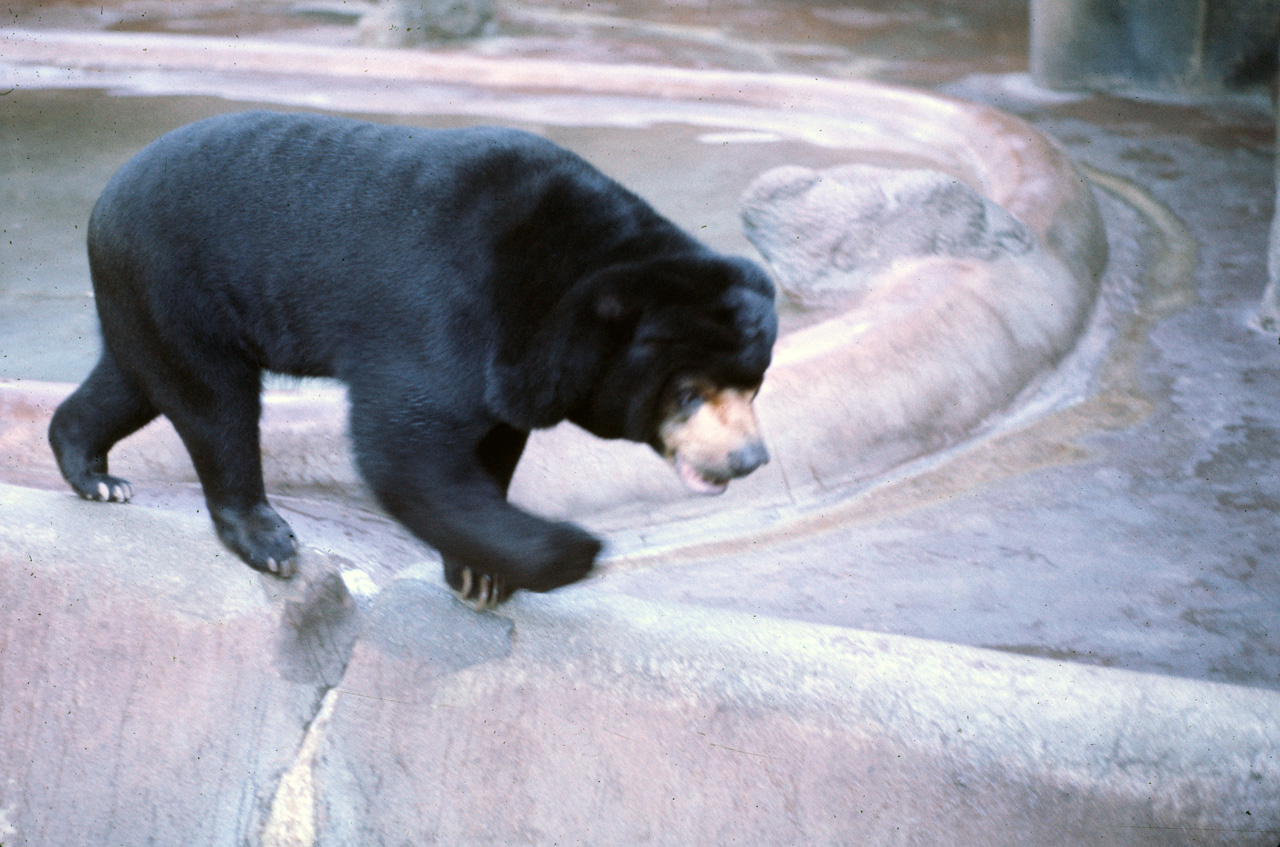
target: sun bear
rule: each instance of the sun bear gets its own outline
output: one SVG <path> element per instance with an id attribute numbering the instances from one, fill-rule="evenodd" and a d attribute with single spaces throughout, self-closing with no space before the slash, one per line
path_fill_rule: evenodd
<path id="1" fill-rule="evenodd" d="M 693 490 L 711 494 L 768 461 L 751 403 L 768 367 L 777 330 L 773 283 L 754 262 L 711 251 L 575 154 L 526 131 L 497 128 L 438 130 L 391 126 L 320 115 L 251 112 L 215 117 L 177 129 L 144 148 L 109 181 L 91 214 L 87 247 L 104 348 L 95 369 L 53 416 L 48 434 L 63 476 L 86 499 L 124 502 L 133 495 L 129 483 L 107 473 L 110 447 L 161 414 L 170 420 L 193 460 L 219 538 L 252 567 L 288 578 L 297 569 L 295 535 L 266 499 L 259 447 L 262 373 L 333 377 L 346 384 L 350 405 L 349 429 L 358 469 L 386 511 L 442 556 L 447 584 L 479 606 L 493 606 L 518 589 L 545 591 L 580 580 L 592 567 L 602 542 L 575 525 L 544 520 L 507 503 L 507 488 L 531 430 L 569 420 L 599 437 L 649 443 Z"/>

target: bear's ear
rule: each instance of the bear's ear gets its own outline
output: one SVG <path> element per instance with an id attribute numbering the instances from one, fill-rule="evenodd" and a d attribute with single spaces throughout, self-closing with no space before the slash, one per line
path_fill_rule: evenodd
<path id="1" fill-rule="evenodd" d="M 590 275 L 583 283 L 590 296 L 596 318 L 606 323 L 613 324 L 631 323 L 637 320 L 644 306 L 642 294 L 645 279 L 653 274 L 649 263 L 626 263 L 601 269 Z"/>
<path id="2" fill-rule="evenodd" d="M 598 294 L 595 300 L 595 313 L 597 318 L 608 323 L 618 323 L 626 319 L 629 312 L 627 306 L 616 292 L 606 291 Z"/>

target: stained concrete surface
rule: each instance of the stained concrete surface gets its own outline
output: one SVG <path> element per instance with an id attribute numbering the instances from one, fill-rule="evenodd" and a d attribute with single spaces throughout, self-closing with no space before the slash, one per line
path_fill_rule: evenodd
<path id="1" fill-rule="evenodd" d="M 1076 119 L 1046 123 L 1079 143 L 1078 156 L 1114 173 L 1145 171 L 1154 190 L 1186 224 L 1200 251 L 1183 290 L 1163 291 L 1149 273 L 1167 247 L 1130 208 L 1104 195 L 1102 203 L 1113 242 L 1102 313 L 1111 312 L 1111 357 L 1102 359 L 1083 391 L 1110 394 L 1131 368 L 1133 381 L 1109 400 L 1123 408 L 1084 404 L 1085 420 L 1072 413 L 1048 417 L 936 470 L 870 494 L 866 508 L 844 518 L 815 546 L 806 539 L 783 540 L 768 552 L 768 595 L 742 590 L 739 555 L 688 565 L 677 580 L 661 581 L 639 573 L 613 582 L 615 588 L 667 599 L 693 599 L 746 611 L 780 610 L 790 617 L 963 642 L 1026 654 L 1280 688 L 1280 570 L 1277 565 L 1280 477 L 1277 338 L 1256 334 L 1247 323 L 1263 286 L 1269 157 L 1256 151 L 1203 146 L 1175 136 L 1118 138 Z M 1091 354 L 1087 343 L 1070 370 Z"/>
<path id="2" fill-rule="evenodd" d="M 1078 159 L 1098 168 L 1099 197 L 1112 239 L 1112 259 L 1096 324 L 1063 374 L 1048 415 L 1027 414 L 976 445 L 865 492 L 817 523 L 822 533 L 747 546 L 721 558 L 622 565 L 593 586 L 656 601 L 678 600 L 747 615 L 758 613 L 994 648 L 1018 654 L 1270 689 L 1280 689 L 1280 542 L 1280 338 L 1255 332 L 1249 320 L 1265 282 L 1266 235 L 1271 213 L 1273 137 L 1267 103 L 1248 99 L 1214 103 L 1133 101 L 1102 96 L 1066 97 L 1037 90 L 1027 82 L 1018 37 L 1000 34 L 999 3 L 973 4 L 991 15 L 964 15 L 947 3 L 919 3 L 898 11 L 869 3 L 843 14 L 844 21 L 866 12 L 888 16 L 876 43 L 903 46 L 902 54 L 872 49 L 862 63 L 850 37 L 812 37 L 806 56 L 769 49 L 774 66 L 927 84 L 1018 113 L 1055 137 Z M 749 62 L 685 38 L 635 38 L 624 52 L 601 48 L 587 26 L 566 37 L 487 42 L 455 49 L 570 52 L 591 43 L 598 59 L 679 59 L 685 49 L 711 63 Z M 716 9 L 715 21 L 740 34 L 765 16 L 754 42 L 786 41 L 794 33 L 771 11 L 744 4 Z M 349 522 L 353 543 L 389 544 L 396 530 L 325 504 L 311 513 Z M 934 45 L 983 44 L 955 60 L 909 49 L 939 20 L 958 20 Z M 611 11 L 630 20 L 676 24 L 705 13 L 676 7 L 620 5 Z M 73 270 L 75 233 L 47 259 Z M 47 338 L 33 325 L 23 347 L 40 352 Z M 76 276 L 70 300 L 83 295 L 84 276 Z M 293 37 L 326 39 L 319 29 Z"/>
<path id="3" fill-rule="evenodd" d="M 1025 69 L 1028 44 L 1028 12 L 1026 0 L 934 0 L 904 3 L 893 0 L 865 0 L 855 6 L 837 0 L 758 2 L 754 0 L 665 0 L 616 0 L 588 3 L 529 0 L 495 4 L 494 23 L 485 38 L 440 46 L 435 49 L 495 56 L 571 57 L 578 60 L 753 71 L 802 71 L 824 76 L 873 77 L 930 86 L 973 72 L 1010 72 Z M 355 22 L 369 4 L 350 0 L 276 1 L 198 0 L 177 5 L 163 0 L 119 0 L 115 2 L 16 0 L 0 11 L 0 24 L 28 28 L 65 28 L 128 32 L 164 32 L 266 37 L 293 43 L 354 44 L 358 37 Z"/>
<path id="4" fill-rule="evenodd" d="M 1044 420 L 969 459 L 979 467 L 947 466 L 875 495 L 900 506 L 878 509 L 874 495 L 856 521 L 834 515 L 832 532 L 751 550 L 753 579 L 742 580 L 739 551 L 723 560 L 619 570 L 601 583 L 607 589 L 969 643 L 1017 652 L 1280 688 L 1280 584 L 1276 563 L 1280 424 L 1278 339 L 1251 331 L 1247 318 L 1265 282 L 1265 238 L 1271 210 L 1269 119 L 1263 102 L 1152 103 L 1097 96 L 1063 96 L 1037 90 L 1019 73 L 1021 42 L 995 21 L 1000 4 L 979 4 L 964 14 L 945 4 L 918 4 L 909 12 L 865 9 L 861 31 L 903 46 L 904 53 L 869 70 L 880 79 L 937 82 L 942 91 L 989 102 L 1030 119 L 1082 161 L 1095 165 L 1183 223 L 1198 253 L 1183 291 L 1163 306 L 1144 299 L 1152 266 L 1170 250 L 1132 200 L 1099 189 L 1114 254 L 1092 345 L 1073 366 L 1080 399 L 1104 392 L 1107 344 L 1128 340 L 1121 367 L 1133 371 L 1124 414 L 1065 425 Z M 176 97 L 145 103 L 101 95 L 18 90 L 0 101 L 5 117 L 6 168 L 17 172 L 4 189 L 26 218 L 6 227 L 5 280 L 5 355 L 25 357 L 21 369 L 0 360 L 6 375 L 75 380 L 92 363 L 93 327 L 78 227 L 97 186 L 124 156 L 162 128 L 237 105 Z M 779 158 L 820 165 L 832 157 L 815 148 L 759 154 L 756 144 L 725 144 L 722 159 L 707 158 L 689 127 L 663 127 L 644 142 L 662 151 L 663 168 L 647 167 L 643 153 L 621 165 L 606 153 L 627 137 L 621 129 L 565 138 L 695 230 L 709 221 L 711 241 L 740 248 L 730 203 L 737 188 Z M 745 4 L 716 10 L 725 32 L 753 32 L 752 41 L 776 46 L 797 32 L 776 22 L 777 11 Z M 953 35 L 997 49 L 952 53 L 953 61 L 906 49 L 922 36 L 921 15 Z M 614 17 L 685 25 L 686 8 L 624 5 L 613 8 Z M 805 43 L 864 56 L 865 41 L 806 29 Z M 641 40 L 666 62 L 688 41 L 670 34 Z M 518 52 L 540 42 L 513 37 L 457 49 Z M 571 39 L 546 41 L 545 50 L 569 53 L 597 33 L 588 22 Z M 40 298 L 61 300 L 59 321 L 32 318 Z M 788 71 L 811 66 L 780 49 L 770 55 Z M 346 31 L 328 21 L 304 32 L 319 40 Z M 857 17 L 813 6 L 804 20 Z M 235 26 L 211 13 L 205 30 Z M 678 189 L 698 183 L 696 199 Z"/>

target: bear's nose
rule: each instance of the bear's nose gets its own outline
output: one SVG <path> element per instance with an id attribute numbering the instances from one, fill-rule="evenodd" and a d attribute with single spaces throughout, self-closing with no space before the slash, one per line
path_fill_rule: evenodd
<path id="1" fill-rule="evenodd" d="M 729 470 L 734 477 L 740 477 L 749 474 L 762 465 L 769 461 L 769 455 L 762 441 L 754 441 L 731 452 L 728 457 Z"/>

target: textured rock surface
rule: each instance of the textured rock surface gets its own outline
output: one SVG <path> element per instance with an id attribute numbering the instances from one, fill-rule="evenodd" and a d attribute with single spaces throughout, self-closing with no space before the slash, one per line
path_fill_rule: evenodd
<path id="1" fill-rule="evenodd" d="M 740 205 L 746 234 L 770 264 L 782 289 L 791 299 L 804 306 L 837 305 L 872 284 L 875 274 L 900 258 L 933 256 L 990 261 L 1022 255 L 1034 248 L 1034 238 L 1028 229 L 998 206 L 956 178 L 935 170 L 886 168 L 860 163 L 819 171 L 797 166 L 785 166 L 765 172 L 745 192 Z"/>
<path id="2" fill-rule="evenodd" d="M 324 691 L 342 676 L 359 617 L 334 570 L 322 556 L 309 556 L 302 579 L 289 584 L 250 571 L 217 544 L 203 519 L 81 501 L 73 496 L 0 485 L 0 756 L 0 810 L 7 832 L 0 831 L 3 845 L 238 845 L 261 828 L 279 777 L 291 761 Z"/>
<path id="3" fill-rule="evenodd" d="M 1276 693 L 1025 658 L 935 642 L 669 604 L 657 605 L 580 586 L 547 595 L 520 595 L 498 613 L 474 613 L 440 586 L 435 570 L 409 570 L 377 594 L 366 614 L 313 552 L 304 578 L 285 586 L 219 554 L 201 521 L 0 485 L 0 691 L 0 825 L 6 845 L 241 845 L 352 847 L 381 844 L 793 844 L 894 843 L 906 834 L 923 843 L 1014 845 L 1055 843 L 1272 846 L 1266 826 L 1280 815 Z"/>

